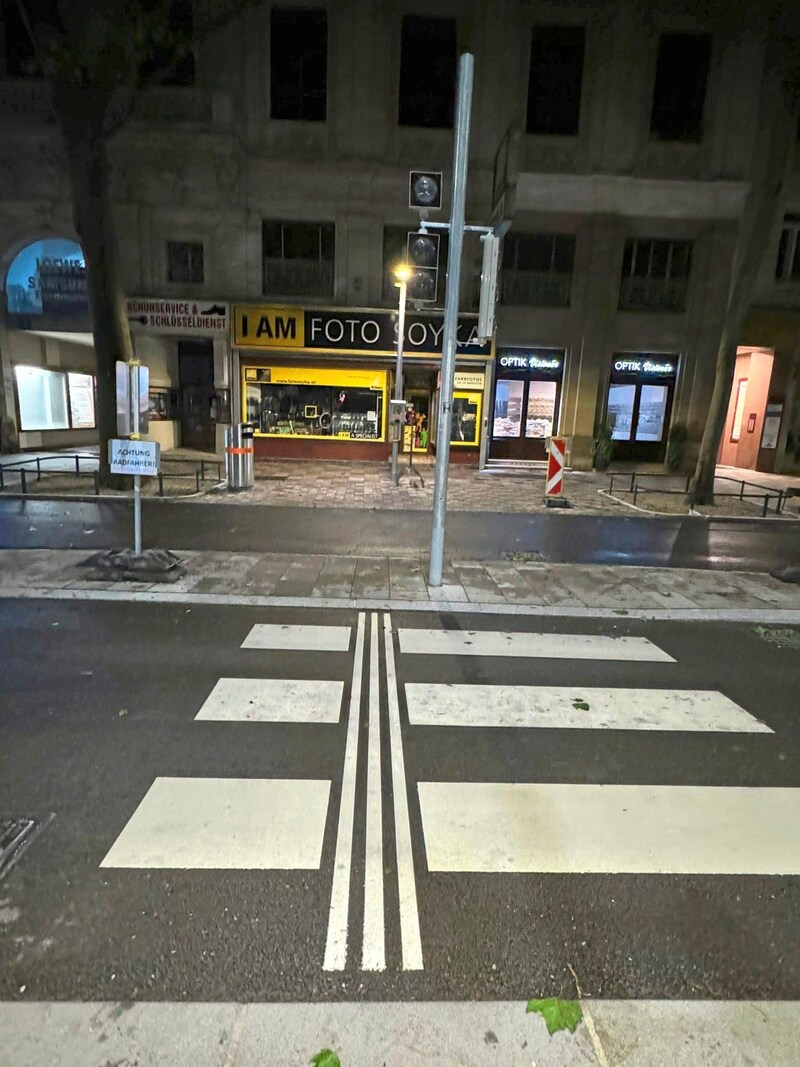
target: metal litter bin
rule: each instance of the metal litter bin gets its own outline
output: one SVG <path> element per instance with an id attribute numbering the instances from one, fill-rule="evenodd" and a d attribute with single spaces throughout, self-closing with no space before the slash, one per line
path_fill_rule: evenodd
<path id="1" fill-rule="evenodd" d="M 226 469 L 228 489 L 234 491 L 252 488 L 254 484 L 254 448 L 253 439 L 255 426 L 251 423 L 240 423 L 232 426 L 226 433 Z"/>

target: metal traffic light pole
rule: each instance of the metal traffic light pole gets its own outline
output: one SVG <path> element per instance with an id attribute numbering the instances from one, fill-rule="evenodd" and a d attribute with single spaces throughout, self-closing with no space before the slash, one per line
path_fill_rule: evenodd
<path id="1" fill-rule="evenodd" d="M 470 118 L 474 67 L 474 55 L 464 52 L 459 59 L 451 217 L 449 228 L 449 256 L 446 285 L 441 374 L 441 387 L 437 433 L 438 445 L 436 455 L 429 571 L 429 584 L 436 587 L 442 584 L 447 493 L 456 353 L 460 278 L 465 215 L 466 190 L 468 166 Z"/>

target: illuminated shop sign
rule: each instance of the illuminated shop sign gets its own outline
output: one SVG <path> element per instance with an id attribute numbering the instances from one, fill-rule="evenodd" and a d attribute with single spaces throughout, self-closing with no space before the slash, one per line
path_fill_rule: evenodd
<path id="1" fill-rule="evenodd" d="M 626 358 L 615 359 L 613 366 L 615 371 L 624 373 L 647 374 L 667 376 L 674 376 L 676 372 L 676 363 L 667 360 Z"/>
<path id="2" fill-rule="evenodd" d="M 226 333 L 228 329 L 228 304 L 224 302 L 173 299 L 133 298 L 127 300 L 127 313 L 131 329 L 138 331 L 153 331 L 166 334 L 171 333 L 183 334 L 188 333 Z"/>
<path id="3" fill-rule="evenodd" d="M 536 352 L 521 350 L 501 350 L 499 356 L 499 363 L 501 367 L 509 370 L 542 371 L 554 372 L 562 370 L 563 355 L 545 351 Z"/>
<path id="4" fill-rule="evenodd" d="M 234 310 L 234 344 L 240 348 L 279 349 L 300 349 L 320 351 L 392 355 L 396 353 L 398 324 L 396 312 L 383 310 L 368 311 L 344 309 L 338 310 L 259 306 L 237 306 Z M 404 347 L 405 355 L 440 355 L 442 350 L 443 318 L 437 315 L 411 315 L 406 316 Z M 491 356 L 491 344 L 478 341 L 476 316 L 459 316 L 456 348 L 460 355 Z"/>
<path id="5" fill-rule="evenodd" d="M 85 262 L 81 248 L 75 241 L 65 238 L 48 238 L 33 242 L 19 251 L 9 266 L 6 279 L 6 300 L 8 313 L 15 316 L 38 317 L 85 318 L 89 312 Z"/>

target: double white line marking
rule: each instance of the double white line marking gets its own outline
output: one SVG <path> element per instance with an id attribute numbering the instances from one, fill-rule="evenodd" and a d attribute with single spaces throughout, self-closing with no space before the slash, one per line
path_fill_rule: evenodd
<path id="1" fill-rule="evenodd" d="M 384 890 L 384 856 L 381 757 L 379 624 L 377 613 L 372 613 L 370 624 L 366 824 L 363 934 L 361 968 L 367 971 L 381 971 L 386 969 L 386 932 Z M 344 970 L 347 960 L 348 925 L 353 849 L 360 713 L 364 682 L 365 613 L 359 613 L 349 713 L 327 940 L 323 968 L 328 971 Z M 403 970 L 422 970 L 423 964 L 396 676 L 390 616 L 386 615 L 383 621 L 388 703 L 389 738 L 399 899 L 402 963 Z"/>

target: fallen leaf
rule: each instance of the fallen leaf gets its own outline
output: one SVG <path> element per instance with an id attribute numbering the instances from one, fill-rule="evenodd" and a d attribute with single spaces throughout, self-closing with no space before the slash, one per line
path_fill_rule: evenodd
<path id="1" fill-rule="evenodd" d="M 310 1062 L 316 1067 L 341 1067 L 340 1059 L 336 1053 L 329 1049 L 324 1049 L 311 1058 Z"/>
<path id="2" fill-rule="evenodd" d="M 579 710 L 586 711 L 590 709 L 590 706 L 587 702 L 580 698 L 576 698 L 573 702 L 573 708 Z"/>
<path id="3" fill-rule="evenodd" d="M 128 709 L 126 708 L 120 708 L 118 711 L 118 715 L 119 717 L 123 717 L 127 715 L 128 713 Z"/>
<path id="4" fill-rule="evenodd" d="M 566 1029 L 573 1034 L 582 1018 L 582 1011 L 579 1001 L 565 1000 L 557 997 L 542 999 L 533 999 L 528 1002 L 526 1012 L 531 1013 L 539 1013 L 544 1018 L 548 1031 L 551 1036 L 558 1031 Z"/>

